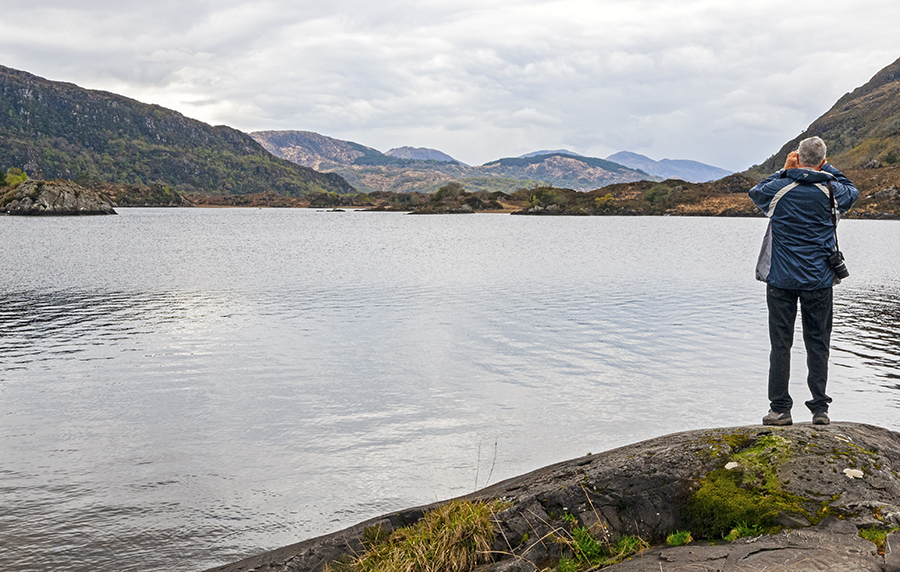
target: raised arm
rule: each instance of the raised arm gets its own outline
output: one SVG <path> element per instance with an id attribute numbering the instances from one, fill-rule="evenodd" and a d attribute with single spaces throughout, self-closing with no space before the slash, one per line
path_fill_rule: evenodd
<path id="1" fill-rule="evenodd" d="M 855 185 L 841 172 L 829 163 L 826 163 L 821 170 L 830 174 L 836 178 L 832 184 L 838 209 L 842 212 L 849 210 L 859 197 L 859 192 Z"/>

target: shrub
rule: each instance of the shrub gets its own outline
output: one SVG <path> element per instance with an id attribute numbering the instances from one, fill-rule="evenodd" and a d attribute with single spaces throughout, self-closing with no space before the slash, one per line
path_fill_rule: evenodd
<path id="1" fill-rule="evenodd" d="M 615 200 L 615 197 L 610 193 L 595 198 L 595 207 L 599 210 L 605 211 L 612 207 Z"/>
<path id="2" fill-rule="evenodd" d="M 7 170 L 6 174 L 0 178 L 0 186 L 7 186 L 14 188 L 29 179 L 26 173 L 20 169 L 14 167 Z"/>

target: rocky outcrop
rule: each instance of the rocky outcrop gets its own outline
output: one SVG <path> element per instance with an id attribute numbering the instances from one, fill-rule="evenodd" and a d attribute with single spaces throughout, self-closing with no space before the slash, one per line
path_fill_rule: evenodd
<path id="1" fill-rule="evenodd" d="M 858 535 L 859 529 L 892 531 L 900 522 L 900 434 L 864 424 L 836 423 L 829 426 L 799 425 L 775 428 L 759 426 L 693 431 L 666 436 L 557 464 L 497 484 L 464 497 L 469 500 L 503 500 L 505 508 L 494 515 L 498 531 L 493 549 L 497 562 L 478 568 L 483 572 L 533 571 L 555 566 L 565 549 L 556 539 L 576 522 L 600 539 L 633 534 L 657 546 L 607 569 L 619 571 L 658 570 L 738 571 L 777 570 L 900 570 L 900 532 L 889 533 L 883 550 Z M 375 526 L 387 531 L 414 523 L 438 503 L 381 516 L 344 530 L 214 569 L 218 572 L 319 571 L 343 555 L 362 552 L 365 532 Z M 741 518 L 766 524 L 767 533 L 725 543 L 723 531 Z M 689 531 L 702 540 L 685 546 L 667 546 L 664 539 L 676 530 Z"/>
<path id="2" fill-rule="evenodd" d="M 7 214 L 31 216 L 40 215 L 98 215 L 115 214 L 114 205 L 109 198 L 97 191 L 86 189 L 72 182 L 60 180 L 53 181 L 28 180 L 0 198 L 0 212 Z"/>
<path id="3" fill-rule="evenodd" d="M 894 186 L 890 186 L 879 191 L 869 194 L 867 198 L 870 199 L 886 199 L 897 202 L 900 201 L 900 189 Z"/>

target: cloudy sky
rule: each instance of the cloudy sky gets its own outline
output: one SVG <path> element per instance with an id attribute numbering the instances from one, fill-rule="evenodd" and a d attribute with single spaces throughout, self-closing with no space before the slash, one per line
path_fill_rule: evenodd
<path id="1" fill-rule="evenodd" d="M 0 64 L 48 78 L 110 91 L 177 110 L 190 117 L 243 130 L 309 130 L 383 150 L 406 145 L 439 149 L 471 165 L 536 150 L 565 148 L 599 158 L 624 149 L 655 158 L 693 159 L 737 171 L 762 161 L 809 125 L 839 98 L 900 57 L 900 2 L 893 0 L 856 1 L 684 0 L 379 0 L 258 0 L 0 0 Z"/>

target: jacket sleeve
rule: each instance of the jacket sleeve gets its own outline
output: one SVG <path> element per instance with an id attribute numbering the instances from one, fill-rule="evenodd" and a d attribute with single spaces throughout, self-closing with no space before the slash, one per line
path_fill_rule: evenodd
<path id="1" fill-rule="evenodd" d="M 749 196 L 755 205 L 764 213 L 768 212 L 769 204 L 777 192 L 777 185 L 771 185 L 769 184 L 781 177 L 782 171 L 778 171 L 767 178 L 749 190 Z"/>
<path id="2" fill-rule="evenodd" d="M 859 192 L 855 185 L 845 176 L 828 162 L 822 167 L 822 171 L 828 172 L 836 178 L 832 185 L 834 191 L 836 203 L 840 212 L 845 212 L 850 209 L 859 197 Z"/>

